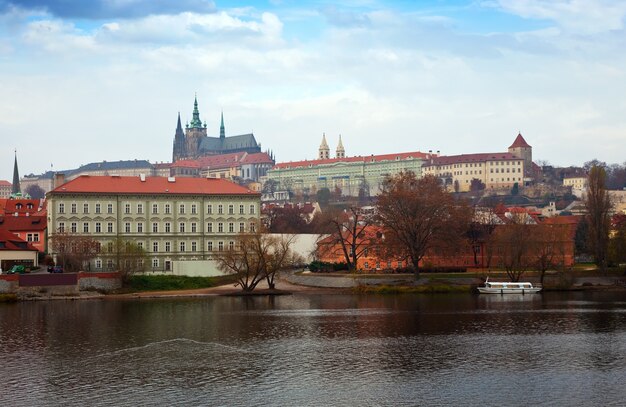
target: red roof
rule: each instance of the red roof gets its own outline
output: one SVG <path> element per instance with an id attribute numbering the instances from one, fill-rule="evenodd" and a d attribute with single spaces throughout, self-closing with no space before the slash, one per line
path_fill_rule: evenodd
<path id="1" fill-rule="evenodd" d="M 102 193 L 125 194 L 178 194 L 201 195 L 236 195 L 240 194 L 253 195 L 259 194 L 225 179 L 211 178 L 199 178 L 181 177 L 177 178 L 167 177 L 144 177 L 145 181 L 141 181 L 141 177 L 123 176 L 94 176 L 82 175 L 54 189 L 50 194 L 81 193 Z"/>
<path id="2" fill-rule="evenodd" d="M 428 158 L 429 154 L 416 151 L 418 152 L 412 152 L 389 154 L 364 156 L 360 156 L 341 158 L 314 160 L 308 160 L 293 162 L 278 163 L 272 168 L 276 169 L 280 169 L 304 167 L 344 162 L 371 162 L 390 161 L 410 159 L 419 158 L 424 160 Z"/>
<path id="3" fill-rule="evenodd" d="M 38 251 L 32 245 L 8 231 L 0 230 L 0 250 L 11 250 L 34 251 Z"/>
<path id="4" fill-rule="evenodd" d="M 525 148 L 531 147 L 525 140 L 521 134 L 522 133 L 518 133 L 518 134 L 512 145 L 508 148 L 527 147 Z"/>
<path id="5" fill-rule="evenodd" d="M 0 201 L 0 209 L 2 212 L 0 215 L 6 214 L 8 215 L 12 215 L 15 213 L 19 213 L 20 215 L 24 215 L 28 213 L 32 215 L 40 211 L 41 210 L 45 210 L 45 201 L 37 199 L 4 199 Z"/>
<path id="6" fill-rule="evenodd" d="M 247 154 L 241 161 L 242 164 L 273 164 L 274 162 L 268 154 L 264 152 L 260 152 L 262 153 L 257 153 Z"/>
<path id="7" fill-rule="evenodd" d="M 218 155 L 208 156 L 204 156 L 197 159 L 197 161 L 202 168 L 223 168 L 227 167 L 238 166 L 240 160 L 247 154 L 244 152 L 239 152 L 235 153 L 223 154 Z"/>
<path id="8" fill-rule="evenodd" d="M 193 160 L 179 160 L 172 164 L 171 164 L 170 168 L 200 168 L 200 164 L 197 161 Z"/>
<path id="9" fill-rule="evenodd" d="M 46 229 L 47 223 L 47 218 L 44 216 L 0 216 L 0 230 L 11 231 L 9 232 L 26 231 L 42 231 Z"/>
<path id="10" fill-rule="evenodd" d="M 4 180 L 0 180 L 0 186 L 10 186 L 8 187 L 12 186 L 12 183 L 8 181 Z"/>
<path id="11" fill-rule="evenodd" d="M 441 165 L 451 165 L 460 163 L 481 162 L 503 160 L 520 160 L 520 158 L 510 153 L 505 153 L 485 153 L 465 154 L 449 156 L 442 156 L 434 157 L 428 162 L 424 164 L 424 166 Z"/>

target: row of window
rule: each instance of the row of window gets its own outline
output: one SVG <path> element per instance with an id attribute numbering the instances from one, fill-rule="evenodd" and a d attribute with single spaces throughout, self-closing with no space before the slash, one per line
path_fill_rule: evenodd
<path id="1" fill-rule="evenodd" d="M 245 205 L 241 204 L 237 205 L 233 204 L 223 205 L 225 204 L 217 204 L 215 208 L 217 214 L 225 214 L 234 215 L 237 209 L 240 215 L 245 214 Z M 189 214 L 198 214 L 198 204 L 179 204 L 178 209 L 178 214 L 186 214 L 189 207 Z M 166 202 L 162 209 L 164 214 L 172 214 L 172 205 Z M 138 203 L 135 208 L 135 214 L 144 214 L 144 204 Z M 78 214 L 78 204 L 71 203 L 69 209 L 71 214 Z M 153 203 L 151 209 L 151 214 L 160 214 L 159 204 Z M 58 214 L 65 214 L 66 204 L 62 202 L 58 204 Z M 132 208 L 130 203 L 124 203 L 124 214 L 132 214 Z M 114 206 L 111 202 L 106 205 L 106 214 L 114 214 Z M 248 208 L 248 214 L 252 215 L 256 214 L 256 204 L 250 204 Z M 102 204 L 96 203 L 94 206 L 94 213 L 98 214 L 102 213 Z M 83 213 L 86 214 L 90 213 L 90 203 L 83 203 Z M 209 214 L 214 214 L 214 205 L 208 203 L 206 213 Z"/>
<path id="2" fill-rule="evenodd" d="M 463 164 L 457 164 L 438 166 L 437 169 L 444 169 L 463 168 L 482 167 L 483 163 L 467 163 Z M 498 166 L 521 165 L 521 161 L 497 161 L 493 162 L 487 162 L 491 166 Z"/>
<path id="3" fill-rule="evenodd" d="M 226 223 L 218 221 L 216 229 L 213 222 L 206 223 L 206 233 L 225 233 L 246 232 L 246 224 L 242 222 L 237 223 L 231 222 Z M 144 233 L 144 222 L 135 222 L 133 231 L 132 222 L 125 222 L 123 225 L 123 233 Z M 172 233 L 172 222 L 165 222 L 162 226 L 156 222 L 152 222 L 151 229 L 151 233 Z M 60 232 L 64 232 L 79 233 L 79 226 L 78 222 L 70 222 L 67 231 L 65 222 L 58 222 L 57 229 Z M 188 231 L 191 233 L 198 233 L 198 222 L 190 222 L 190 228 L 187 228 L 187 223 L 183 222 L 178 222 L 178 233 L 185 233 Z M 94 233 L 102 233 L 105 225 L 101 222 L 94 222 Z M 115 233 L 114 222 L 106 222 L 106 233 Z M 83 222 L 81 231 L 84 233 L 90 233 L 90 222 Z M 256 222 L 250 222 L 248 231 L 252 232 L 256 232 Z"/>

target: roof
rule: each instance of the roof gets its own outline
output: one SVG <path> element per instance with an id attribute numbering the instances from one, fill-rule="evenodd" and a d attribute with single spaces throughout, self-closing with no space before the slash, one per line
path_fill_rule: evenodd
<path id="1" fill-rule="evenodd" d="M 12 186 L 11 182 L 4 180 L 0 180 L 0 186 L 6 186 L 10 187 Z"/>
<path id="2" fill-rule="evenodd" d="M 274 164 L 274 160 L 270 157 L 268 153 L 264 152 L 260 152 L 262 153 L 258 153 L 246 154 L 241 161 L 242 164 Z"/>
<path id="3" fill-rule="evenodd" d="M 500 153 L 484 153 L 466 154 L 447 156 L 433 156 L 430 161 L 425 163 L 424 166 L 441 165 L 449 165 L 461 163 L 480 162 L 503 160 L 520 160 L 520 158 L 510 153 L 498 152 Z"/>
<path id="4" fill-rule="evenodd" d="M 20 215 L 24 215 L 28 213 L 32 215 L 40 211 L 41 210 L 45 209 L 45 201 L 37 199 L 2 199 L 0 202 L 0 209 L 2 212 L 0 214 L 8 214 L 12 215 L 15 213 L 19 213 Z"/>
<path id="5" fill-rule="evenodd" d="M 27 242 L 10 232 L 4 230 L 0 230 L 0 250 L 27 251 L 39 251 Z"/>
<path id="6" fill-rule="evenodd" d="M 230 167 L 237 164 L 246 154 L 245 152 L 238 152 L 232 153 L 206 156 L 201 157 L 196 160 L 202 168 L 219 168 Z"/>
<path id="7" fill-rule="evenodd" d="M 102 193 L 117 194 L 178 194 L 201 195 L 260 195 L 225 179 L 211 178 L 198 178 L 182 177 L 178 178 L 168 177 L 144 177 L 142 182 L 142 177 L 122 176 L 91 176 L 83 175 L 54 189 L 49 194 L 81 193 L 94 194 Z"/>
<path id="8" fill-rule="evenodd" d="M 200 168 L 200 164 L 197 161 L 193 160 L 179 160 L 174 163 L 168 166 L 171 168 Z"/>
<path id="9" fill-rule="evenodd" d="M 424 160 L 428 158 L 429 154 L 417 151 L 415 152 L 411 152 L 379 155 L 361 156 L 314 160 L 308 160 L 293 162 L 289 162 L 279 163 L 274 166 L 273 169 L 282 169 L 304 167 L 347 162 L 373 162 L 392 161 L 414 159 L 420 159 Z"/>
<path id="10" fill-rule="evenodd" d="M 124 161 L 116 161 L 108 162 L 106 161 L 86 164 L 81 166 L 77 169 L 72 171 L 75 172 L 107 170 L 131 169 L 142 168 L 152 168 L 152 164 L 146 160 L 126 160 Z"/>
<path id="11" fill-rule="evenodd" d="M 41 231 L 45 230 L 47 225 L 47 221 L 45 216 L 0 216 L 0 230 L 11 231 L 9 232 L 24 231 Z"/>
<path id="12" fill-rule="evenodd" d="M 508 148 L 511 149 L 509 148 L 527 147 L 525 148 L 531 147 L 526 141 L 521 134 L 522 133 L 518 133 L 518 134 L 512 145 Z"/>
<path id="13" fill-rule="evenodd" d="M 254 148 L 258 148 L 258 145 L 253 134 L 251 132 L 250 134 L 246 134 L 222 138 L 216 137 L 207 137 L 202 139 L 199 148 L 199 152 L 214 151 L 226 151 L 238 149 Z"/>

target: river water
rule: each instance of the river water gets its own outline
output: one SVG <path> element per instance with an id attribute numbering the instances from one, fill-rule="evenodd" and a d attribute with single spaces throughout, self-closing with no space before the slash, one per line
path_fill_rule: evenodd
<path id="1" fill-rule="evenodd" d="M 266 406 L 403 405 L 537 405 L 560 406 L 583 405 L 623 405 L 626 398 L 626 295 L 622 293 L 576 293 L 521 295 L 303 295 L 247 298 L 225 297 L 168 300 L 60 301 L 0 304 L 0 406 L 245 405 Z"/>

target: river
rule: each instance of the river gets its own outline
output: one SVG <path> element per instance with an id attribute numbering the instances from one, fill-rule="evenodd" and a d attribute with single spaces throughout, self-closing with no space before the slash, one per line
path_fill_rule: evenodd
<path id="1" fill-rule="evenodd" d="M 0 406 L 243 405 L 266 406 L 405 405 L 536 405 L 559 406 L 582 405 L 623 405 L 626 395 L 626 296 L 621 292 L 580 292 L 517 296 L 455 294 L 445 295 L 343 295 L 301 294 L 277 297 L 211 297 L 195 299 L 56 301 L 0 304 Z"/>

